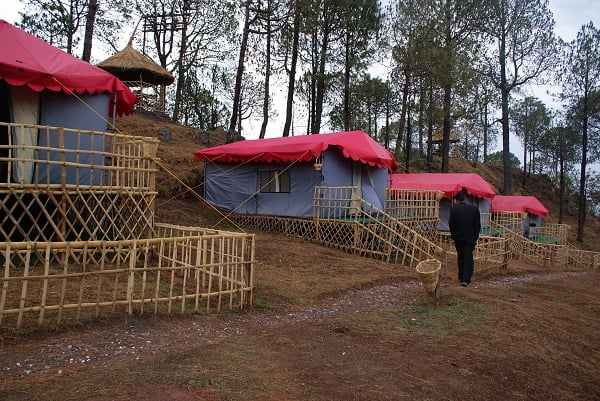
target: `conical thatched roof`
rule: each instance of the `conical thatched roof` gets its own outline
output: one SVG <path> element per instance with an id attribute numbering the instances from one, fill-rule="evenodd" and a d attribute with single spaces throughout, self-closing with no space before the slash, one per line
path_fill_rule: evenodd
<path id="1" fill-rule="evenodd" d="M 443 141 L 443 128 L 439 128 L 432 134 L 432 138 L 431 143 L 434 144 L 441 144 Z M 450 132 L 450 143 L 455 143 L 459 142 L 459 138 L 458 137 L 454 132 Z"/>
<path id="2" fill-rule="evenodd" d="M 123 81 L 139 81 L 156 85 L 170 85 L 174 80 L 173 75 L 168 71 L 143 54 L 132 47 L 131 40 L 126 47 L 116 54 L 97 64 L 97 66 L 113 74 Z"/>

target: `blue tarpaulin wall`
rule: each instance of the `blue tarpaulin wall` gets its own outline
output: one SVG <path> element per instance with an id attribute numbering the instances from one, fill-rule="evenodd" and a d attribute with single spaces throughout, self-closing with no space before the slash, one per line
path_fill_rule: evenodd
<path id="1" fill-rule="evenodd" d="M 68 96 L 61 92 L 43 91 L 40 101 L 40 125 L 59 127 L 77 127 L 77 129 L 102 132 L 106 131 L 108 125 L 106 120 L 109 108 L 110 98 L 108 93 L 92 95 L 82 95 L 80 100 L 73 96 Z M 66 132 L 64 145 L 66 149 L 81 150 L 83 152 L 66 152 L 66 161 L 69 162 L 100 166 L 104 165 L 104 158 L 101 153 L 105 150 L 104 136 L 85 133 L 78 135 Z M 102 171 L 88 168 L 77 168 L 70 165 L 67 169 L 67 184 L 92 185 L 102 185 Z M 49 183 L 54 184 L 61 183 L 61 167 L 58 163 L 49 166 L 41 162 L 38 166 L 38 174 L 40 183 Z M 55 148 L 59 148 L 59 136 L 54 130 L 49 137 L 41 133 L 38 144 L 43 147 L 47 146 Z M 40 160 L 61 161 L 61 152 L 42 150 L 39 155 Z M 98 153 L 90 154 L 90 150 Z"/>
<path id="2" fill-rule="evenodd" d="M 347 186 L 358 185 L 353 179 L 353 171 L 356 162 L 360 166 L 362 194 L 363 199 L 382 209 L 384 201 L 384 191 L 388 181 L 388 169 L 369 166 L 343 157 L 339 150 L 331 148 L 322 153 L 322 170 L 315 170 L 312 162 L 301 162 L 288 164 L 278 163 L 252 163 L 238 164 L 205 162 L 205 199 L 217 208 L 243 214 L 272 215 L 290 217 L 312 218 L 315 186 Z M 265 193 L 259 191 L 261 171 L 286 170 L 290 171 L 290 193 Z"/>

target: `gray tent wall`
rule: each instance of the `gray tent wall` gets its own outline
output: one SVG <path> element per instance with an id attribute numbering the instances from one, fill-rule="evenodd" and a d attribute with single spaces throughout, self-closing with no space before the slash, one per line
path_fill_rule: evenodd
<path id="1" fill-rule="evenodd" d="M 40 125 L 103 132 L 107 130 L 110 101 L 110 95 L 106 93 L 91 95 L 80 95 L 79 99 L 72 95 L 67 95 L 61 92 L 46 91 L 41 92 L 40 103 Z M 104 137 L 90 133 L 82 133 L 78 139 L 76 135 L 65 133 L 65 148 L 85 150 L 83 153 L 66 153 L 66 162 L 72 162 L 100 166 L 104 165 L 104 158 L 101 153 L 105 151 Z M 102 174 L 100 170 L 86 169 L 79 168 L 77 172 L 75 167 L 67 167 L 67 184 L 94 185 L 102 185 Z M 40 183 L 47 183 L 56 184 L 61 182 L 61 164 L 54 164 L 50 168 L 45 164 L 38 164 L 38 175 Z M 39 134 L 39 145 L 59 148 L 58 136 L 52 131 L 49 137 Z M 61 156 L 59 152 L 53 151 L 40 151 L 39 160 L 47 159 L 59 161 Z M 96 155 L 85 151 L 99 152 Z"/>
<path id="2" fill-rule="evenodd" d="M 321 172 L 313 170 L 313 163 L 296 163 L 291 166 L 279 163 L 248 163 L 244 164 L 218 163 L 206 162 L 205 167 L 205 198 L 207 202 L 220 209 L 242 214 L 270 215 L 300 217 L 312 217 L 312 206 L 315 186 L 319 185 L 321 178 Z M 269 171 L 281 171 L 286 169 L 290 172 L 290 192 L 274 193 L 260 192 L 260 177 L 262 172 Z"/>
<path id="3" fill-rule="evenodd" d="M 388 184 L 388 171 L 384 168 L 374 167 L 345 158 L 338 150 L 329 149 L 325 151 L 322 157 L 323 169 L 323 183 L 319 185 L 332 187 L 345 186 L 361 186 L 361 198 L 383 211 L 385 189 Z M 357 168 L 360 168 L 360 176 L 358 183 L 352 171 Z"/>
<path id="4" fill-rule="evenodd" d="M 448 198 L 445 197 L 440 200 L 439 219 L 438 229 L 441 231 L 449 231 L 449 225 L 448 223 L 449 219 L 450 209 L 452 205 L 452 201 Z M 477 206 L 481 214 L 482 213 L 489 213 L 491 206 L 491 199 L 484 198 L 480 198 L 467 194 L 465 201 L 470 204 Z"/>
<path id="5" fill-rule="evenodd" d="M 528 213 L 523 223 L 523 231 L 525 236 L 527 237 L 531 236 L 538 235 L 543 222 L 543 217 L 540 215 L 536 215 L 532 213 Z"/>
<path id="6" fill-rule="evenodd" d="M 314 170 L 314 162 L 297 162 L 292 164 L 272 163 L 248 163 L 239 165 L 228 163 L 205 163 L 205 199 L 217 208 L 243 214 L 272 215 L 290 217 L 313 218 L 314 190 L 316 186 L 353 186 L 353 161 L 344 157 L 338 149 L 330 148 L 322 153 L 322 170 Z M 362 197 L 379 208 L 383 206 L 384 189 L 387 184 L 387 169 L 378 168 L 361 164 Z M 261 172 L 286 169 L 290 172 L 290 193 L 264 193 L 259 191 Z"/>

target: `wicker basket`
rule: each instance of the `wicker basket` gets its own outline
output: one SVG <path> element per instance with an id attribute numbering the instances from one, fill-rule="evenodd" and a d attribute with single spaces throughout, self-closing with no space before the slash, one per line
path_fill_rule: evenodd
<path id="1" fill-rule="evenodd" d="M 436 259 L 428 259 L 422 261 L 417 264 L 416 269 L 417 272 L 425 290 L 430 294 L 434 293 L 438 283 L 440 274 L 439 274 L 441 267 L 441 262 Z"/>

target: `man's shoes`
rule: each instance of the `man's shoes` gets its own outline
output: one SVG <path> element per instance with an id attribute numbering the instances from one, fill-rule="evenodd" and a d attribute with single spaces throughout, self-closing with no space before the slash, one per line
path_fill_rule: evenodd
<path id="1" fill-rule="evenodd" d="M 465 282 L 462 282 L 461 285 L 463 287 L 467 287 L 469 284 Z"/>

